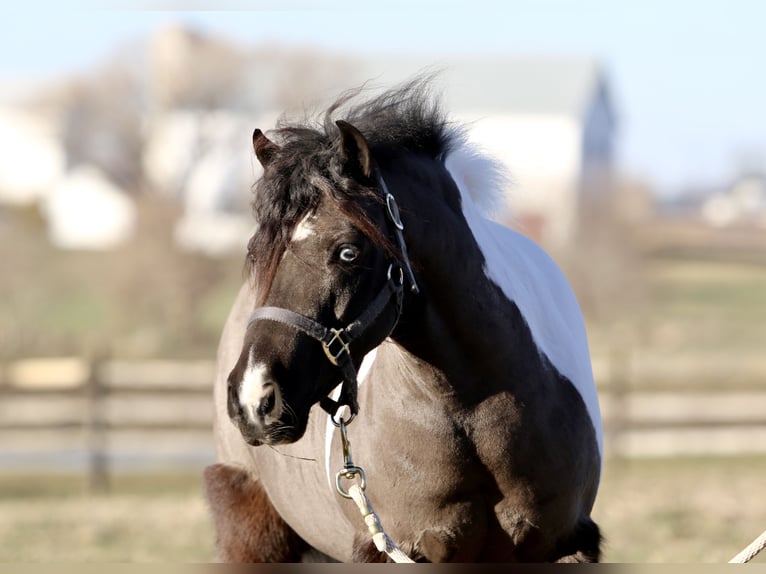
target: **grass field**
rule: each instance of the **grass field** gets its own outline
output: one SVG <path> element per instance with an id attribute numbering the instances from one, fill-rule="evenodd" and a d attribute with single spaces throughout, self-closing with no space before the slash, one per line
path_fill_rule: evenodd
<path id="1" fill-rule="evenodd" d="M 646 278 L 650 292 L 649 316 L 644 320 L 649 329 L 646 345 L 675 349 L 693 349 L 699 351 L 726 351 L 733 354 L 750 351 L 762 351 L 766 346 L 766 329 L 762 328 L 766 321 L 766 265 L 753 263 L 673 259 L 659 259 L 649 262 Z"/>
<path id="2" fill-rule="evenodd" d="M 197 475 L 190 474 L 123 476 L 115 478 L 111 495 L 86 497 L 82 480 L 73 476 L 37 476 L 5 475 L 0 478 L 0 562 L 82 562 L 204 562 L 213 559 L 212 531 Z M 766 459 L 738 458 L 734 459 L 652 460 L 626 463 L 613 461 L 607 465 L 594 515 L 606 536 L 605 555 L 606 562 L 726 562 L 766 527 L 766 494 L 763 488 L 766 471 Z"/>
<path id="3" fill-rule="evenodd" d="M 766 528 L 766 492 L 764 488 L 766 473 L 766 457 L 659 460 L 640 460 L 608 463 L 594 514 L 606 537 L 605 560 L 609 562 L 726 562 Z M 766 562 L 766 556 L 760 555 L 759 562 Z"/>
<path id="4" fill-rule="evenodd" d="M 0 562 L 208 562 L 213 557 L 213 534 L 200 489 L 200 476 L 192 474 L 174 474 L 121 476 L 113 479 L 110 495 L 86 496 L 84 480 L 74 475 L 45 476 L 8 474 L 0 478 Z"/>

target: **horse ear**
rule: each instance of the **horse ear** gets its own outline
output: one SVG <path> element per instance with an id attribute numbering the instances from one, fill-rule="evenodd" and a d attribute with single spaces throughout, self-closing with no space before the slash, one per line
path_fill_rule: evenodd
<path id="1" fill-rule="evenodd" d="M 368 179 L 370 178 L 372 170 L 372 159 L 368 144 L 366 140 L 360 131 L 352 125 L 342 120 L 339 120 L 335 122 L 340 131 L 341 153 L 346 169 L 352 173 L 357 173 Z"/>
<path id="2" fill-rule="evenodd" d="M 261 130 L 256 128 L 253 133 L 253 147 L 257 158 L 264 168 L 271 162 L 275 154 L 279 150 L 278 146 L 268 139 Z"/>

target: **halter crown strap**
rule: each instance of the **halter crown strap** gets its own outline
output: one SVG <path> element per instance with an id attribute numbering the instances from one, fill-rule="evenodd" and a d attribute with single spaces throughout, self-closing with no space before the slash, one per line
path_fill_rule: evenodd
<path id="1" fill-rule="evenodd" d="M 402 258 L 402 263 L 407 274 L 407 278 L 410 284 L 410 289 L 413 294 L 418 294 L 419 290 L 411 265 L 408 254 L 405 240 L 403 235 L 404 227 L 398 207 L 398 205 L 393 195 L 389 191 L 384 179 L 380 176 L 379 180 L 381 188 L 385 194 L 386 205 L 388 218 L 394 225 L 395 234 L 398 242 Z"/>

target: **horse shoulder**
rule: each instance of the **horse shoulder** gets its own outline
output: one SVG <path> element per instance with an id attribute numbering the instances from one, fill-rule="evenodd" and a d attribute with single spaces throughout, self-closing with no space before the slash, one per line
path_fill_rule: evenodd
<path id="1" fill-rule="evenodd" d="M 536 243 L 519 233 L 496 223 L 487 221 L 488 232 L 493 236 L 492 247 L 486 266 L 487 275 L 519 309 L 539 350 L 561 376 L 559 380 L 569 382 L 577 391 L 586 407 L 596 435 L 600 453 L 603 449 L 600 410 L 592 370 L 585 323 L 576 295 L 557 263 Z"/>

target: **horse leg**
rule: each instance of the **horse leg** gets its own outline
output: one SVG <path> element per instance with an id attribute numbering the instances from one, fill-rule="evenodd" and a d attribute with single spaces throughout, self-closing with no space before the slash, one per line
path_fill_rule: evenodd
<path id="1" fill-rule="evenodd" d="M 367 537 L 356 534 L 354 541 L 352 555 L 352 562 L 357 563 L 385 563 L 390 561 L 385 553 L 379 551 L 372 540 Z"/>
<path id="2" fill-rule="evenodd" d="M 309 549 L 307 544 L 295 533 L 279 515 L 268 498 L 262 486 L 244 470 L 224 464 L 215 464 L 204 468 L 205 493 L 211 510 L 216 536 L 216 546 L 219 559 L 226 562 L 300 562 L 303 553 Z"/>
<path id="3" fill-rule="evenodd" d="M 597 525 L 589 517 L 578 524 L 573 535 L 567 541 L 562 550 L 562 556 L 556 561 L 560 563 L 596 563 L 600 561 L 601 555 L 601 545 L 603 538 Z"/>

